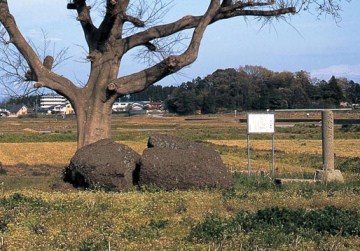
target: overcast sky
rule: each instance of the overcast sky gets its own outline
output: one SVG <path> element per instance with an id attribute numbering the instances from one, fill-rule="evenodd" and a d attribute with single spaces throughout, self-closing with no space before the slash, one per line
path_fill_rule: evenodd
<path id="1" fill-rule="evenodd" d="M 195 78 L 199 76 L 204 77 L 217 69 L 234 68 L 245 65 L 259 65 L 274 71 L 297 71 L 304 70 L 310 72 L 312 76 L 327 80 L 333 75 L 350 79 L 360 82 L 360 32 L 358 32 L 360 21 L 360 0 L 353 0 L 349 5 L 344 2 L 341 22 L 336 24 L 330 16 L 323 16 L 318 19 L 316 15 L 305 13 L 293 16 L 289 19 L 290 25 L 284 22 L 275 22 L 261 29 L 261 23 L 250 17 L 246 22 L 242 17 L 216 23 L 207 29 L 201 48 L 198 59 L 192 66 L 182 70 L 180 74 L 166 78 L 160 83 L 166 85 L 177 85 Z M 81 27 L 75 19 L 75 12 L 66 9 L 67 0 L 29 0 L 23 1 L 7 0 L 22 32 L 30 39 L 37 43 L 41 43 L 42 36 L 41 30 L 46 31 L 48 38 L 55 42 L 57 48 L 70 47 L 70 53 L 73 57 L 58 69 L 58 73 L 66 76 L 73 80 L 82 82 L 86 81 L 89 65 L 78 62 L 86 56 L 80 45 L 85 45 Z M 173 20 L 184 15 L 202 13 L 209 1 L 205 0 L 180 0 L 174 2 L 174 7 L 169 13 L 169 20 Z M 143 66 L 134 61 L 132 57 L 128 55 L 122 65 L 121 74 L 128 74 L 140 70 Z"/>

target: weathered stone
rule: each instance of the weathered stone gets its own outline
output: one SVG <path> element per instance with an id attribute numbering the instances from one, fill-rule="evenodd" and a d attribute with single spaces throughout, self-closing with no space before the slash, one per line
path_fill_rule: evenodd
<path id="1" fill-rule="evenodd" d="M 327 171 L 333 171 L 334 169 L 334 125 L 333 112 L 330 110 L 323 110 L 322 113 L 322 147 L 323 165 L 323 169 Z"/>
<path id="2" fill-rule="evenodd" d="M 343 175 L 342 174 L 340 170 L 316 170 L 315 179 L 324 182 L 338 182 L 343 183 L 344 181 Z"/>
<path id="3" fill-rule="evenodd" d="M 184 139 L 178 137 L 167 135 L 160 134 L 156 134 L 149 137 L 148 144 L 147 143 L 148 148 L 154 148 L 152 147 L 170 149 L 174 150 L 179 149 L 192 149 L 197 148 L 195 149 L 201 148 L 205 148 L 201 144 Z"/>
<path id="4" fill-rule="evenodd" d="M 212 187 L 227 188 L 231 187 L 233 183 L 232 176 L 228 169 L 224 165 L 218 152 L 210 148 L 198 143 L 192 142 L 172 136 L 160 135 L 150 136 L 148 144 L 149 148 L 145 150 L 141 159 L 139 178 L 139 186 L 149 185 L 153 185 L 166 190 L 199 188 Z"/>
<path id="5" fill-rule="evenodd" d="M 102 188 L 108 191 L 126 191 L 133 186 L 134 174 L 136 168 L 139 162 L 140 155 L 127 146 L 125 145 L 116 143 L 108 139 L 104 139 L 79 149 L 71 160 L 69 166 L 64 171 L 64 181 L 71 183 L 73 186 L 81 188 Z"/>

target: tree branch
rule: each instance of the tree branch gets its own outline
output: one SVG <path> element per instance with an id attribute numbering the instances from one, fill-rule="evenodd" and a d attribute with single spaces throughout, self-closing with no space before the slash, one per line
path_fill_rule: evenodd
<path id="1" fill-rule="evenodd" d="M 140 28 L 138 27 L 143 27 L 145 26 L 145 22 L 135 17 L 127 15 L 126 14 L 123 18 L 124 20 L 129 22 L 133 24 L 134 26 Z"/>
<path id="2" fill-rule="evenodd" d="M 186 16 L 174 22 L 168 24 L 156 26 L 128 37 L 124 41 L 120 40 L 120 47 L 123 51 L 125 53 L 129 50 L 137 46 L 146 44 L 154 39 L 166 37 L 178 32 L 188 29 L 195 28 L 199 23 L 202 17 L 203 16 Z M 254 2 L 250 1 L 245 3 L 241 2 L 236 3 L 231 6 L 225 7 L 220 8 L 218 13 L 214 17 L 211 22 L 212 23 L 222 20 L 238 16 L 276 16 L 293 13 L 292 14 L 296 13 L 296 8 L 294 7 L 280 8 L 272 10 L 243 9 L 243 8 L 253 6 L 259 7 L 269 5 L 273 5 L 275 1 L 263 2 Z"/>
<path id="3" fill-rule="evenodd" d="M 119 48 L 123 49 L 123 53 L 125 53 L 131 49 L 137 46 L 146 44 L 154 39 L 159 38 L 166 37 L 186 29 L 194 28 L 199 22 L 201 18 L 199 15 L 198 17 L 192 16 L 186 16 L 176 21 L 168 24 L 156 26 L 148 29 L 146 31 L 140 32 L 128 37 L 123 40 L 119 40 L 120 44 Z"/>
<path id="4" fill-rule="evenodd" d="M 122 36 L 124 22 L 129 19 L 136 23 L 141 21 L 126 15 L 126 10 L 129 4 L 129 0 L 107 0 L 105 16 L 99 27 L 99 34 L 97 43 L 100 47 L 110 40 L 115 39 Z"/>
<path id="5" fill-rule="evenodd" d="M 251 9 L 243 10 L 237 10 L 229 12 L 223 12 L 218 14 L 214 20 L 214 22 L 221 20 L 239 16 L 249 16 L 270 17 L 274 17 L 286 14 L 295 14 L 296 12 L 296 8 L 294 7 L 286 7 L 288 8 L 284 8 L 272 10 L 249 10 Z"/>
<path id="6" fill-rule="evenodd" d="M 199 21 L 193 33 L 191 41 L 186 51 L 180 55 L 176 56 L 171 56 L 162 61 L 154 66 L 132 75 L 117 79 L 116 81 L 111 82 L 108 86 L 108 91 L 116 91 L 120 95 L 126 95 L 126 94 L 139 92 L 143 90 L 154 83 L 167 76 L 178 71 L 184 67 L 192 63 L 196 60 L 203 35 L 207 27 L 215 16 L 220 6 L 220 0 L 212 0 L 207 11 Z"/>
<path id="7" fill-rule="evenodd" d="M 221 12 L 231 11 L 237 9 L 241 9 L 249 7 L 256 7 L 267 6 L 275 4 L 275 0 L 269 0 L 265 2 L 263 1 L 248 1 L 244 2 L 242 1 L 238 1 L 234 3 L 231 2 L 233 1 L 224 0 L 222 4 Z"/>
<path id="8" fill-rule="evenodd" d="M 66 6 L 69 9 L 74 9 L 77 11 L 78 15 L 77 20 L 80 21 L 89 49 L 92 51 L 96 49 L 96 38 L 98 30 L 93 24 L 92 19 L 90 13 L 91 7 L 86 5 L 86 0 L 74 0 Z"/>
<path id="9" fill-rule="evenodd" d="M 27 61 L 31 69 L 39 69 L 43 66 L 40 60 L 33 49 L 30 46 L 22 35 L 20 31 L 18 30 L 17 25 L 13 17 L 10 13 L 7 2 L 6 0 L 0 0 L 0 21 L 6 30 L 10 37 L 10 43 L 13 43 Z"/>
<path id="10" fill-rule="evenodd" d="M 40 82 L 42 87 L 46 87 L 62 93 L 68 97 L 73 98 L 73 100 L 77 89 L 75 85 L 65 78 L 51 72 L 53 62 L 51 58 L 45 58 L 44 63 L 42 63 L 37 54 L 25 39 L 19 30 L 15 21 L 9 10 L 8 4 L 6 0 L 0 0 L 0 22 L 4 27 L 8 34 L 11 42 L 17 49 L 26 61 L 30 68 L 31 72 L 31 80 Z"/>

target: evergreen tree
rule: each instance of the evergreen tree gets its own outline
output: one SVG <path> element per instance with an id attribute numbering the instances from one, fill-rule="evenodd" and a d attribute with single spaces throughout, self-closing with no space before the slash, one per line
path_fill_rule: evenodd
<path id="1" fill-rule="evenodd" d="M 322 94 L 323 100 L 325 105 L 333 107 L 337 107 L 340 103 L 340 101 L 344 100 L 344 94 L 342 90 L 342 89 L 338 83 L 337 79 L 333 76 L 332 76 L 328 83 L 324 84 L 321 89 L 322 89 Z"/>

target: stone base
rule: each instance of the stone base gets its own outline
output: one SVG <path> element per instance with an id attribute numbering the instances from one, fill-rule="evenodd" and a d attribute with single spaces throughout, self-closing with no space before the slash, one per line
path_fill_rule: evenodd
<path id="1" fill-rule="evenodd" d="M 276 185 L 281 185 L 291 183 L 316 183 L 319 181 L 312 179 L 294 179 L 280 178 L 276 178 L 274 181 Z"/>
<path id="2" fill-rule="evenodd" d="M 344 179 L 340 171 L 341 170 L 316 170 L 315 179 L 324 182 L 344 182 Z"/>

